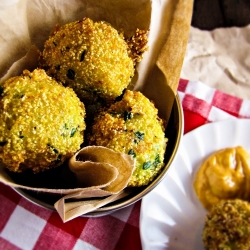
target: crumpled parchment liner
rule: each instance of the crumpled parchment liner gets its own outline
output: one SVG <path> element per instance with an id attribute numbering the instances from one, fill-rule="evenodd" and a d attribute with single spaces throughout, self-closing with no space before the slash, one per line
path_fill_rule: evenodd
<path id="1" fill-rule="evenodd" d="M 111 169 L 114 166 L 118 172 L 112 180 L 109 184 L 103 188 L 108 192 L 117 193 L 126 187 L 131 176 L 133 171 L 134 165 L 134 159 L 130 156 L 126 154 L 122 153 L 118 153 L 112 150 L 105 147 L 99 146 L 89 146 L 83 148 L 76 153 L 69 161 L 69 167 L 71 171 L 75 173 L 78 181 L 78 186 L 80 186 L 87 182 L 93 186 L 99 184 L 99 179 L 104 177 L 98 176 L 98 172 L 94 172 L 93 176 L 90 174 L 86 175 L 84 169 L 84 164 L 87 168 L 87 172 L 89 169 L 88 164 L 91 163 L 93 168 L 99 164 L 104 163 L 110 166 Z M 97 171 L 101 172 L 101 168 L 100 171 L 97 167 Z M 83 180 L 87 177 L 88 180 Z"/>
<path id="2" fill-rule="evenodd" d="M 124 197 L 128 192 L 122 191 L 126 188 L 134 169 L 135 163 L 131 156 L 122 153 L 118 153 L 108 148 L 96 146 L 90 146 L 82 149 L 75 154 L 69 161 L 69 168 L 75 173 L 78 182 L 78 186 L 87 185 L 90 187 L 84 188 L 80 191 L 69 194 L 57 201 L 54 206 L 64 222 L 86 213 L 90 212 L 100 207 L 117 199 Z M 102 196 L 109 196 L 103 199 L 89 200 L 77 202 L 66 203 L 66 200 L 74 198 L 78 199 L 83 198 L 104 197 Z M 103 168 L 108 174 L 104 176 L 103 174 Z M 106 170 L 110 169 L 110 173 Z M 107 182 L 103 182 L 103 178 Z"/>
<path id="3" fill-rule="evenodd" d="M 4 7 L 4 3 L 0 3 L 0 48 L 1 52 L 0 69 L 0 84 L 8 78 L 16 75 L 20 75 L 24 69 L 32 70 L 36 68 L 38 55 L 37 49 L 42 50 L 45 41 L 56 24 L 62 25 L 85 17 L 89 17 L 95 21 L 102 20 L 107 21 L 117 29 L 122 29 L 127 36 L 132 35 L 137 28 L 149 30 L 149 49 L 144 55 L 142 62 L 138 64 L 132 83 L 130 87 L 135 90 L 139 90 L 154 102 L 159 111 L 159 116 L 166 120 L 166 125 L 170 115 L 178 84 L 178 76 L 180 72 L 185 53 L 185 47 L 188 37 L 192 11 L 193 0 L 116 0 L 104 0 L 100 1 L 82 0 L 63 1 L 49 0 L 16 0 L 9 2 Z M 0 181 L 11 186 L 41 192 L 65 194 L 63 198 L 57 202 L 55 206 L 58 211 L 62 211 L 60 215 L 64 221 L 69 220 L 83 214 L 82 204 L 86 212 L 91 211 L 120 197 L 127 194 L 127 190 L 121 191 L 111 195 L 107 198 L 90 203 L 86 200 L 84 203 L 74 202 L 66 202 L 67 199 L 76 199 L 86 197 L 93 197 L 93 186 L 88 191 L 85 187 L 85 194 L 81 193 L 82 188 L 66 189 L 45 189 L 29 187 L 23 185 L 19 185 L 12 180 L 5 171 L 3 166 L 0 165 Z M 168 59 L 164 67 L 169 69 L 168 79 L 162 73 L 156 65 L 158 58 L 164 65 L 164 57 L 168 57 L 167 51 L 172 51 L 171 47 L 174 51 Z M 100 196 L 106 196 L 109 191 L 107 187 L 95 187 L 94 192 Z M 167 67 L 167 62 L 171 62 L 171 57 L 175 62 L 179 61 L 175 72 L 172 64 Z M 165 49 L 170 46 L 169 50 Z M 169 82 L 173 83 L 169 86 Z"/>
<path id="4" fill-rule="evenodd" d="M 103 206 L 116 200 L 118 200 L 130 194 L 132 190 L 127 190 L 125 189 L 120 192 L 116 194 L 112 194 L 104 198 L 100 199 L 92 200 L 94 199 L 82 201 L 77 201 L 65 203 L 65 199 L 76 198 L 73 194 L 67 195 L 58 201 L 54 205 L 64 223 L 84 214 L 95 210 Z"/>

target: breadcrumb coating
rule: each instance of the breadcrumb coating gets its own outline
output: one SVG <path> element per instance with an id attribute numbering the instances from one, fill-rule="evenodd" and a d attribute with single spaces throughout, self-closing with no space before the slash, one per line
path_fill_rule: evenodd
<path id="1" fill-rule="evenodd" d="M 8 80 L 1 86 L 0 99 L 0 162 L 11 171 L 20 172 L 26 169 L 32 169 L 35 173 L 43 170 L 60 165 L 66 159 L 74 154 L 80 147 L 84 140 L 83 133 L 85 129 L 85 120 L 84 122 L 85 110 L 84 106 L 71 88 L 66 88 L 58 83 L 46 74 L 44 70 L 37 69 L 32 72 L 25 70 L 21 76 L 14 77 Z"/>
<path id="2" fill-rule="evenodd" d="M 233 200 L 226 200 L 222 201 L 216 205 L 214 205 L 210 213 L 207 215 L 203 232 L 203 241 L 205 249 L 212 250 L 220 249 L 227 250 L 246 250 L 250 249 L 250 240 L 249 236 L 250 232 L 250 205 L 248 202 L 238 199 Z"/>
<path id="3" fill-rule="evenodd" d="M 144 52 L 148 50 L 148 31 L 146 30 L 141 30 L 137 29 L 134 35 L 126 40 L 129 50 L 129 58 L 130 56 L 133 60 L 134 64 L 135 65 L 141 61 L 143 57 Z"/>
<path id="4" fill-rule="evenodd" d="M 127 90 L 121 100 L 111 105 L 107 110 L 102 112 L 96 117 L 89 140 L 90 145 L 104 146 L 112 149 L 118 152 L 122 152 L 130 155 L 136 159 L 136 166 L 128 186 L 133 187 L 147 185 L 157 176 L 164 165 L 164 156 L 166 145 L 166 140 L 163 125 L 163 121 L 158 116 L 158 111 L 152 102 L 141 93 L 139 92 Z"/>
<path id="5" fill-rule="evenodd" d="M 48 74 L 54 77 L 65 85 L 72 87 L 79 97 L 85 104 L 95 102 L 99 97 L 106 100 L 107 102 L 112 101 L 117 97 L 121 95 L 123 91 L 129 84 L 134 74 L 134 66 L 133 61 L 128 54 L 128 46 L 124 39 L 123 35 L 107 23 L 102 21 L 98 22 L 94 22 L 88 18 L 84 18 L 83 20 L 70 23 L 61 27 L 57 27 L 53 33 L 44 44 L 44 49 L 42 53 L 40 65 L 46 70 Z"/>

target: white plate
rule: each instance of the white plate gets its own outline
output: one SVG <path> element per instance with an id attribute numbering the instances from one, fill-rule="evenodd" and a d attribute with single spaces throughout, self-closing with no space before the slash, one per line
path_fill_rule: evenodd
<path id="1" fill-rule="evenodd" d="M 202 206 L 197 198 L 193 188 L 193 184 L 196 172 L 202 161 L 215 151 L 223 148 L 241 145 L 250 151 L 250 120 L 246 119 L 239 120 L 235 119 L 231 119 L 223 121 L 208 124 L 200 127 L 185 135 L 182 140 L 179 151 L 167 175 L 161 183 L 147 195 L 142 199 L 140 223 L 140 232 L 143 250 L 159 250 L 163 249 L 180 250 L 204 249 L 201 237 L 203 227 L 207 211 Z"/>

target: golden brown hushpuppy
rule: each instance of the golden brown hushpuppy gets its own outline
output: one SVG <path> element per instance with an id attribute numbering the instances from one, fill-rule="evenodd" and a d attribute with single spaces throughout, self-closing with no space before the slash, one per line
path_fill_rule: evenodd
<path id="1" fill-rule="evenodd" d="M 205 249 L 212 250 L 216 249 L 241 250 L 246 249 L 244 250 L 250 249 L 250 240 L 249 236 L 250 232 L 250 204 L 246 201 L 237 199 L 233 200 L 224 200 L 220 201 L 217 205 L 214 205 L 212 209 L 209 213 L 206 218 L 205 224 L 203 232 L 203 240 Z"/>
<path id="2" fill-rule="evenodd" d="M 122 152 L 131 155 L 136 160 L 136 166 L 128 186 L 134 187 L 147 185 L 158 175 L 164 165 L 164 154 L 165 152 L 167 139 L 165 137 L 163 122 L 158 116 L 158 111 L 152 102 L 140 92 L 127 90 L 121 100 L 113 104 L 106 110 L 102 112 L 96 117 L 92 128 L 92 132 L 89 139 L 91 145 L 105 146 L 118 152 Z"/>
<path id="3" fill-rule="evenodd" d="M 44 70 L 37 69 L 32 72 L 24 71 L 23 75 L 11 78 L 4 83 L 0 88 L 0 162 L 11 171 L 20 172 L 26 169 L 31 169 L 36 172 L 60 165 L 66 159 L 73 155 L 80 147 L 84 140 L 83 135 L 85 128 L 85 120 L 84 122 L 85 110 L 84 106 L 80 101 L 72 89 L 62 86 L 46 74 Z"/>
<path id="4" fill-rule="evenodd" d="M 65 85 L 72 87 L 81 100 L 86 104 L 93 103 L 99 98 L 101 98 L 108 102 L 113 100 L 122 94 L 123 90 L 128 86 L 134 74 L 134 60 L 129 56 L 137 53 L 132 51 L 134 40 L 139 41 L 137 37 L 143 35 L 138 30 L 135 36 L 128 45 L 121 33 L 120 33 L 108 23 L 102 21 L 98 22 L 94 22 L 87 17 L 82 20 L 69 23 L 55 29 L 53 33 L 44 44 L 44 48 L 42 52 L 40 65 L 46 70 L 48 74 L 54 77 Z"/>

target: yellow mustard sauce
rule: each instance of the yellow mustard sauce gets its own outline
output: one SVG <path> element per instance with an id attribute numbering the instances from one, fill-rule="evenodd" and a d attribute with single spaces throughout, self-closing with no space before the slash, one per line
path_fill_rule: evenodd
<path id="1" fill-rule="evenodd" d="M 250 155 L 242 146 L 238 146 L 233 148 L 227 148 L 217 151 L 206 159 L 201 165 L 196 175 L 194 183 L 194 188 L 197 195 L 200 201 L 207 210 L 210 210 L 211 207 L 216 204 L 221 200 L 226 199 L 234 199 L 236 198 L 246 200 L 250 199 Z"/>

